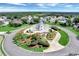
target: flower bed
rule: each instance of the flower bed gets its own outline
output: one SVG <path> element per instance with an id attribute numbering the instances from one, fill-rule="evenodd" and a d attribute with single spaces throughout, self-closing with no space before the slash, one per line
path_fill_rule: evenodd
<path id="1" fill-rule="evenodd" d="M 24 29 L 22 30 L 16 34 L 16 35 L 13 40 L 13 41 L 16 45 L 26 49 L 29 50 L 37 52 L 44 52 L 42 51 L 46 49 L 50 46 L 47 40 L 50 40 L 50 37 L 48 36 L 50 33 L 51 36 L 52 41 L 53 40 L 56 34 L 56 32 L 55 31 L 49 32 L 51 31 L 47 32 L 43 32 L 41 33 L 37 31 L 37 32 L 31 34 L 30 32 L 29 34 L 27 33 L 22 32 L 24 31 Z"/>

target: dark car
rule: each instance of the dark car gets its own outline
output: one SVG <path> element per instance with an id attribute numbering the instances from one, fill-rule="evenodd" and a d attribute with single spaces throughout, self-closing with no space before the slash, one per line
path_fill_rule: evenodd
<path id="1" fill-rule="evenodd" d="M 51 26 L 51 30 L 52 29 L 57 31 L 59 29 L 57 27 L 53 26 Z"/>

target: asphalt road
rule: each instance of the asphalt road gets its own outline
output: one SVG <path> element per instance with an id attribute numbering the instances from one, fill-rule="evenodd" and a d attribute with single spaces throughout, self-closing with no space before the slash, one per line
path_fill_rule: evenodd
<path id="1" fill-rule="evenodd" d="M 76 37 L 76 35 L 72 32 L 64 28 L 60 27 L 58 28 L 60 28 L 68 34 L 69 36 L 70 41 L 68 45 L 63 49 L 58 51 L 46 53 L 41 53 L 31 52 L 24 49 L 20 47 L 16 46 L 17 45 L 12 43 L 12 39 L 19 30 L 17 30 L 13 32 L 10 34 L 5 34 L 4 47 L 5 51 L 11 56 L 64 56 L 71 55 L 71 54 L 75 55 L 79 54 L 79 42 Z"/>

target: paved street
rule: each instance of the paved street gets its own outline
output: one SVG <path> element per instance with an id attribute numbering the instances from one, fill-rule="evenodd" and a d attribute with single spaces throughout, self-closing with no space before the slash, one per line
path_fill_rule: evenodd
<path id="1" fill-rule="evenodd" d="M 7 53 L 12 56 L 48 56 L 46 55 L 53 56 L 62 56 L 70 54 L 70 53 L 75 54 L 79 54 L 79 41 L 77 39 L 75 34 L 68 30 L 64 28 L 58 27 L 60 28 L 67 33 L 68 33 L 70 41 L 67 47 L 61 50 L 53 52 L 45 53 L 39 53 L 31 52 L 17 46 L 15 46 L 17 45 L 12 43 L 12 39 L 19 30 L 15 31 L 8 35 L 6 33 L 4 43 L 4 48 Z"/>

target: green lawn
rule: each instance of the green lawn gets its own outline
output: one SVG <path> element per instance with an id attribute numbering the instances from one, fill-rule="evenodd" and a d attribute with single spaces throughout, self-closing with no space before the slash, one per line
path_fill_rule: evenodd
<path id="1" fill-rule="evenodd" d="M 25 27 L 29 25 L 27 24 L 23 24 L 22 26 L 16 27 L 12 27 L 8 25 L 6 26 L 0 26 L 0 32 L 4 32 L 11 31 L 18 29 L 22 27 Z"/>
<path id="2" fill-rule="evenodd" d="M 44 47 L 36 48 L 31 48 L 29 47 L 25 44 L 20 44 L 22 43 L 15 41 L 17 42 L 13 42 L 18 46 L 21 47 L 27 50 L 37 52 L 44 52 L 42 51 L 48 48 Z"/>
<path id="3" fill-rule="evenodd" d="M 3 38 L 3 36 L 0 36 L 0 56 L 3 56 L 3 54 L 1 50 L 1 45 Z"/>
<path id="4" fill-rule="evenodd" d="M 59 30 L 60 35 L 61 33 L 61 37 L 59 41 L 59 42 L 61 45 L 66 46 L 67 45 L 69 41 L 69 37 L 68 37 L 67 33 L 63 32 L 65 31 Z"/>
<path id="5" fill-rule="evenodd" d="M 21 47 L 30 51 L 39 52 L 44 52 L 42 51 L 46 49 L 46 47 L 36 48 L 30 48 L 25 45 L 22 45 Z"/>

